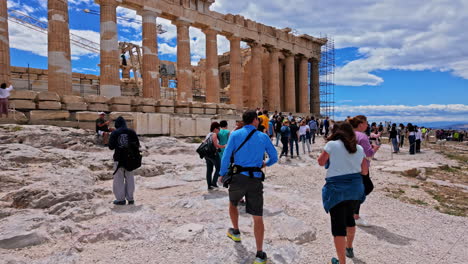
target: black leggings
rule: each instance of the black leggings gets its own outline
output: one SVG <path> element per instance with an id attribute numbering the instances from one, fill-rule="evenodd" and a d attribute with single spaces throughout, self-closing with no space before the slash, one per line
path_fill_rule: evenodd
<path id="1" fill-rule="evenodd" d="M 334 237 L 339 236 L 346 236 L 347 232 L 346 227 L 354 227 L 355 225 L 354 213 L 356 206 L 360 204 L 360 201 L 352 200 L 346 200 L 336 205 L 332 208 L 330 210 L 331 224 L 332 234 Z"/>
<path id="2" fill-rule="evenodd" d="M 214 157 L 205 157 L 207 167 L 206 178 L 207 183 L 208 187 L 217 185 L 217 181 L 219 176 L 220 168 L 220 159 L 219 155 L 215 155 Z M 215 167 L 215 172 L 213 176 L 213 173 L 213 167 Z"/>
<path id="3" fill-rule="evenodd" d="M 369 174 L 365 175 L 362 175 L 363 183 L 366 196 L 370 194 L 373 191 L 374 187 L 374 186 L 370 178 Z M 354 214 L 355 214 L 359 215 L 360 209 L 361 204 L 359 203 L 358 203 L 355 208 L 355 210 Z"/>
<path id="4" fill-rule="evenodd" d="M 284 136 L 281 136 L 281 142 L 283 146 L 282 152 L 280 156 L 286 155 L 285 156 L 287 157 L 288 156 L 288 152 L 289 138 Z"/>

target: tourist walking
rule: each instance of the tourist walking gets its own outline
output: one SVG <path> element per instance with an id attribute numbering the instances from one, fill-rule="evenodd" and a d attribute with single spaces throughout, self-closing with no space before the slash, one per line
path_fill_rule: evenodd
<path id="1" fill-rule="evenodd" d="M 307 145 L 308 152 L 310 155 L 311 150 L 310 147 L 310 143 L 307 138 L 307 136 L 308 132 L 310 135 L 310 129 L 308 125 L 306 124 L 306 120 L 302 120 L 299 129 L 299 138 L 301 143 L 302 143 L 303 152 L 304 156 L 306 154 L 305 149 L 305 145 Z"/>
<path id="2" fill-rule="evenodd" d="M 219 145 L 225 145 L 227 144 L 230 132 L 228 128 L 228 123 L 226 120 L 222 120 L 219 124 L 220 124 L 220 130 L 218 134 Z M 225 148 L 221 148 L 219 153 L 220 159 L 221 161 Z"/>
<path id="3" fill-rule="evenodd" d="M 402 148 L 404 144 L 404 140 L 406 135 L 406 130 L 405 126 L 401 123 L 400 122 L 398 130 L 399 140 L 399 148 Z"/>
<path id="4" fill-rule="evenodd" d="M 275 127 L 276 144 L 274 145 L 278 146 L 279 141 L 281 137 L 281 129 L 283 125 L 283 118 L 281 115 L 276 118 Z"/>
<path id="5" fill-rule="evenodd" d="M 423 142 L 423 135 L 420 127 L 415 126 L 416 133 L 415 138 L 415 151 L 416 153 L 420 153 L 421 145 L 422 140 Z"/>
<path id="6" fill-rule="evenodd" d="M 356 136 L 351 125 L 346 122 L 337 122 L 333 127 L 331 136 L 327 138 L 327 143 L 318 159 L 319 166 L 324 166 L 328 163 L 328 169 L 326 175 L 326 183 L 322 190 L 322 198 L 325 211 L 330 214 L 331 222 L 331 229 L 338 259 L 332 257 L 331 264 L 346 264 L 346 256 L 350 258 L 354 258 L 354 250 L 353 245 L 356 229 L 356 224 L 353 216 L 356 206 L 362 203 L 365 199 L 364 187 L 361 175 L 368 175 L 368 168 L 363 148 L 357 144 Z"/>
<path id="7" fill-rule="evenodd" d="M 389 140 L 390 138 L 393 148 L 393 153 L 398 153 L 399 151 L 399 145 L 398 143 L 399 137 L 396 125 L 396 123 L 393 123 L 390 129 Z"/>
<path id="8" fill-rule="evenodd" d="M 312 117 L 308 124 L 310 129 L 311 138 L 312 140 L 312 144 L 315 144 L 315 138 L 318 128 L 318 124 L 314 117 Z"/>
<path id="9" fill-rule="evenodd" d="M 409 147 L 409 151 L 410 155 L 414 155 L 415 153 L 416 145 L 415 147 L 416 141 L 416 132 L 414 126 L 410 123 L 407 124 L 408 135 Z"/>
<path id="10" fill-rule="evenodd" d="M 111 134 L 109 140 L 109 149 L 114 150 L 113 161 L 114 159 L 113 193 L 116 199 L 113 203 L 116 205 L 125 205 L 127 200 L 129 204 L 134 204 L 134 194 L 135 186 L 133 169 L 129 168 L 128 163 L 130 163 L 129 157 L 139 155 L 139 149 L 140 145 L 138 137 L 134 130 L 128 128 L 125 119 L 119 115 L 115 122 L 115 129 Z M 140 163 L 141 165 L 141 158 Z"/>
<path id="11" fill-rule="evenodd" d="M 8 97 L 10 96 L 10 92 L 13 90 L 13 86 L 10 84 L 9 83 L 8 88 L 6 83 L 2 83 L 0 86 L 0 118 L 4 117 L 3 116 L 4 113 L 7 119 L 8 117 Z"/>
<path id="12" fill-rule="evenodd" d="M 299 156 L 299 146 L 298 142 L 299 138 L 299 128 L 296 123 L 296 120 L 294 119 L 293 118 L 290 122 L 290 126 L 289 126 L 291 134 L 290 135 L 290 148 L 291 158 L 294 158 L 294 144 L 296 147 L 296 151 L 298 158 Z"/>
<path id="13" fill-rule="evenodd" d="M 284 120 L 283 123 L 280 134 L 281 134 L 281 142 L 283 147 L 280 157 L 280 159 L 283 155 L 287 157 L 288 155 L 288 147 L 290 139 L 291 133 L 290 127 L 289 126 L 289 122 L 288 120 Z"/>
<path id="14" fill-rule="evenodd" d="M 225 145 L 219 145 L 219 139 L 218 135 L 220 131 L 221 127 L 218 122 L 212 122 L 210 129 L 210 133 L 206 135 L 205 141 L 209 140 L 216 150 L 210 155 L 205 156 L 206 164 L 207 168 L 206 175 L 206 179 L 208 187 L 208 190 L 212 190 L 214 188 L 218 188 L 217 181 L 219 176 L 220 168 L 220 164 L 221 162 L 219 152 L 220 149 L 225 148 Z M 213 167 L 215 171 L 213 175 Z"/>
<path id="15" fill-rule="evenodd" d="M 330 124 L 328 115 L 323 122 L 323 124 L 325 131 L 325 137 L 328 137 Z"/>
<path id="16" fill-rule="evenodd" d="M 235 172 L 229 185 L 229 213 L 233 228 L 229 228 L 227 234 L 229 238 L 236 242 L 241 242 L 241 235 L 239 225 L 239 213 L 237 206 L 240 200 L 245 196 L 246 202 L 246 213 L 253 215 L 254 231 L 257 252 L 254 264 L 265 264 L 267 261 L 267 255 L 263 250 L 264 231 L 263 214 L 263 185 L 264 175 L 261 169 L 267 166 L 271 166 L 277 162 L 277 152 L 275 148 L 267 135 L 255 131 L 259 121 L 254 111 L 248 111 L 243 114 L 244 128 L 232 133 L 229 139 L 222 162 L 221 173 L 222 177 L 226 176 L 231 162 L 231 155 L 233 158 Z M 268 156 L 268 160 L 264 161 L 265 151 Z"/>
<path id="17" fill-rule="evenodd" d="M 370 168 L 370 161 L 380 147 L 379 145 L 371 145 L 368 136 L 364 133 L 367 129 L 369 124 L 367 121 L 367 116 L 359 115 L 352 118 L 348 119 L 348 121 L 351 125 L 355 133 L 357 144 L 363 148 L 366 158 L 367 167 Z M 366 196 L 370 194 L 374 188 L 374 186 L 370 177 L 370 172 L 362 175 L 362 180 L 364 184 Z M 369 226 L 368 222 L 360 216 L 360 209 L 361 205 L 359 204 L 355 207 L 354 218 L 357 225 L 362 226 Z"/>

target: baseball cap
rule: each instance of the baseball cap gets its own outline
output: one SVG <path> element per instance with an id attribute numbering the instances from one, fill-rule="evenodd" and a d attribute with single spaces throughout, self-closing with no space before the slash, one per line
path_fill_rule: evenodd
<path id="1" fill-rule="evenodd" d="M 105 115 L 105 112 L 100 112 L 99 115 Z"/>

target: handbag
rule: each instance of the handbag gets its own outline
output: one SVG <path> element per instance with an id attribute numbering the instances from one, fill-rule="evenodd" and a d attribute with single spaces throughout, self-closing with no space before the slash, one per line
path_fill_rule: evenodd
<path id="1" fill-rule="evenodd" d="M 208 138 L 200 144 L 196 151 L 199 155 L 201 159 L 205 158 L 206 157 L 213 157 L 217 154 L 217 150 L 213 143 L 211 135 Z"/>
<path id="2" fill-rule="evenodd" d="M 370 194 L 373 190 L 374 189 L 374 185 L 371 179 L 370 178 L 369 174 L 365 175 L 362 175 L 362 177 L 365 193 L 366 196 Z"/>
<path id="3" fill-rule="evenodd" d="M 230 160 L 230 164 L 228 169 L 228 173 L 222 178 L 223 187 L 228 188 L 232 180 L 232 176 L 236 174 L 237 173 L 236 168 L 234 162 L 234 156 L 244 145 L 257 131 L 258 130 L 254 129 L 249 134 L 239 147 L 231 154 Z"/>

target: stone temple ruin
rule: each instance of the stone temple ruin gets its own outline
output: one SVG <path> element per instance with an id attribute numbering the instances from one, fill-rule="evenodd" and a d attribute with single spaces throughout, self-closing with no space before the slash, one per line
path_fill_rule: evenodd
<path id="1" fill-rule="evenodd" d="M 11 105 L 16 109 L 19 120 L 30 123 L 59 123 L 82 127 L 91 127 L 95 117 L 95 111 L 113 111 L 111 117 L 123 112 L 133 123 L 134 128 L 141 134 L 167 134 L 174 135 L 173 131 L 188 136 L 204 135 L 212 116 L 233 121 L 241 110 L 260 107 L 274 111 L 292 112 L 307 115 L 320 115 L 319 63 L 322 47 L 328 40 L 307 35 L 296 36 L 290 28 L 278 29 L 247 19 L 240 15 L 223 14 L 209 10 L 215 0 L 95 0 L 100 6 L 100 76 L 72 73 L 70 47 L 70 38 L 67 0 L 48 0 L 48 70 L 30 69 L 27 74 L 29 83 L 32 75 L 34 80 L 47 80 L 47 92 L 15 91 L 10 98 Z M 25 68 L 10 66 L 8 27 L 8 15 L 6 1 L 2 1 L 0 8 L 0 80 L 14 82 L 26 79 Z M 132 44 L 118 42 L 116 9 L 119 5 L 136 11 L 142 18 L 142 48 Z M 156 23 L 157 16 L 169 20 L 177 27 L 177 63 L 160 61 L 158 57 L 157 43 L 158 27 Z M 189 26 L 201 29 L 206 34 L 206 59 L 201 60 L 197 66 L 191 66 Z M 230 51 L 218 57 L 217 34 L 224 35 L 230 42 Z M 241 41 L 248 43 L 249 49 L 241 49 Z M 125 64 L 121 58 L 122 53 L 127 54 Z M 169 88 L 169 82 L 176 83 L 176 88 Z M 93 92 L 83 92 L 83 86 Z M 82 91 L 76 90 L 77 81 Z M 136 78 L 136 71 L 143 78 Z"/>

